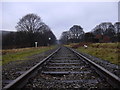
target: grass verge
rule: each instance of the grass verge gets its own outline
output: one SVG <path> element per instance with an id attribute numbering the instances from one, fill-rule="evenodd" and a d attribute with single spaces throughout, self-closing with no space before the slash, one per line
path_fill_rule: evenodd
<path id="1" fill-rule="evenodd" d="M 45 47 L 31 48 L 27 48 L 17 49 L 13 49 L 9 50 L 11 49 L 7 50 L 4 50 L 1 52 L 6 53 L 2 55 L 2 62 L 0 62 L 0 64 L 2 64 L 3 65 L 8 63 L 12 61 L 21 60 L 28 60 L 28 56 L 30 56 L 44 52 L 51 49 L 56 48 L 53 46 L 49 46 L 51 47 Z"/>
<path id="2" fill-rule="evenodd" d="M 78 47 L 77 50 L 81 51 L 81 52 L 89 54 L 96 57 L 100 58 L 104 60 L 106 60 L 114 64 L 120 65 L 120 59 L 119 61 L 120 53 L 120 43 L 91 43 L 93 44 L 89 44 L 87 49 L 86 49 L 82 46 Z"/>

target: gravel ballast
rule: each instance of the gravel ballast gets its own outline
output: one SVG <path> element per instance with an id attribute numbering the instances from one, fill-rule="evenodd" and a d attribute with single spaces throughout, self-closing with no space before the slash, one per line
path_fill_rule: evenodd
<path id="1" fill-rule="evenodd" d="M 27 57 L 30 59 L 28 60 L 21 60 L 13 61 L 9 63 L 2 66 L 2 83 L 3 83 L 2 87 L 3 87 L 7 84 L 11 82 L 11 81 L 15 79 L 26 71 L 30 69 L 31 67 L 35 65 L 49 55 L 54 51 L 57 49 L 52 49 L 54 50 L 51 50 L 44 52 L 40 54 L 38 54 L 31 56 Z"/>
<path id="2" fill-rule="evenodd" d="M 97 88 L 112 87 L 108 85 L 104 79 L 103 80 L 96 74 L 94 78 L 90 73 L 90 77 L 86 77 L 85 72 L 83 75 L 84 78 L 80 78 L 82 77 L 78 74 L 74 75 L 74 74 L 69 75 L 57 76 L 46 75 L 42 73 L 41 73 L 34 78 L 30 80 L 26 86 L 26 88 L 34 88 L 38 87 L 43 88 L 74 88 Z M 43 53 L 35 55 L 28 57 L 31 59 L 29 60 L 19 60 L 11 62 L 7 64 L 2 67 L 2 78 L 5 83 L 4 82 L 3 84 L 3 88 L 6 84 L 6 83 L 10 83 L 11 81 L 15 79 L 33 66 L 42 60 L 54 51 L 57 49 L 53 49 Z M 98 58 L 84 53 L 78 52 L 81 54 L 87 57 L 98 64 L 102 66 L 111 72 L 115 74 L 120 77 L 120 72 L 119 74 L 120 68 L 120 66 L 113 64 L 112 64 L 109 62 Z M 81 67 L 81 70 L 87 69 L 87 67 Z M 60 63 L 59 60 L 59 58 L 57 60 L 56 56 L 54 59 L 59 61 L 58 62 L 56 63 Z M 75 79 L 77 81 L 72 81 L 71 83 L 71 78 Z M 71 60 L 75 60 L 73 56 L 72 56 Z M 81 79 L 79 78 L 84 79 L 81 81 L 77 79 Z M 78 70 L 73 68 L 71 71 L 74 70 Z M 93 69 L 92 74 L 95 73 Z M 67 82 L 63 82 L 67 80 L 69 81 Z M 58 69 L 61 71 L 63 69 Z M 63 70 L 67 71 L 67 69 L 65 69 Z M 59 56 L 59 54 L 57 55 Z M 71 57 L 70 55 L 69 57 Z M 64 59 L 66 59 L 65 57 Z M 102 86 L 104 87 L 101 87 Z"/>
<path id="3" fill-rule="evenodd" d="M 94 56 L 84 53 L 78 51 L 79 53 L 85 56 L 96 63 L 103 67 L 112 73 L 113 73 L 119 77 L 120 77 L 120 65 L 113 64 L 106 60 L 103 60 Z"/>
<path id="4" fill-rule="evenodd" d="M 32 78 L 28 82 L 25 86 L 24 88 L 112 88 L 110 84 L 103 78 L 99 76 L 96 72 L 90 65 L 85 63 L 72 52 L 68 49 L 64 47 L 61 47 L 61 48 L 58 53 L 57 53 L 45 64 L 43 66 L 38 72 L 37 75 Z"/>

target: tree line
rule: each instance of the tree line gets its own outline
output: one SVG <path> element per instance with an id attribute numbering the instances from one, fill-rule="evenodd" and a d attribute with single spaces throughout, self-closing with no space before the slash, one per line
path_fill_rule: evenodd
<path id="1" fill-rule="evenodd" d="M 48 25 L 46 25 L 43 21 L 42 23 L 41 17 L 37 15 L 32 13 L 33 14 L 28 14 L 22 17 L 19 21 L 15 27 L 17 31 L 18 32 L 11 32 L 4 34 L 2 34 L 2 47 L 3 49 L 12 48 L 20 48 L 29 47 L 33 47 L 35 46 L 35 42 L 38 42 L 38 46 L 47 46 L 52 44 L 56 44 L 56 40 L 57 41 L 55 36 Z M 87 42 L 97 43 L 100 42 L 120 42 L 119 37 L 120 39 L 120 22 L 116 22 L 114 25 L 110 22 L 103 22 L 95 27 L 94 29 L 89 32 L 87 32 L 85 33 L 83 29 L 80 25 L 73 25 L 69 30 L 62 33 L 60 40 L 61 43 L 66 44 L 70 43 Z"/>
<path id="2" fill-rule="evenodd" d="M 98 43 L 102 43 L 106 42 L 104 43 L 111 42 L 120 42 L 120 22 L 116 22 L 114 25 L 110 22 L 104 22 L 98 25 L 92 30 L 90 32 L 86 32 L 86 34 L 83 29 L 80 25 L 73 25 L 69 30 L 62 33 L 60 41 L 62 42 L 60 43 L 66 44 L 71 43 L 86 42 Z"/>
<path id="3" fill-rule="evenodd" d="M 45 46 L 53 44 L 57 43 L 56 42 L 56 38 L 52 31 L 51 30 L 48 25 L 47 25 L 43 22 L 42 21 L 40 17 L 41 16 L 39 16 L 35 14 L 28 14 L 24 16 L 20 19 L 15 28 L 17 29 L 17 32 L 12 32 L 5 34 L 2 35 L 2 47 L 3 49 L 10 48 L 18 48 L 29 47 L 33 47 L 35 46 L 35 42 L 38 42 L 38 46 Z"/>

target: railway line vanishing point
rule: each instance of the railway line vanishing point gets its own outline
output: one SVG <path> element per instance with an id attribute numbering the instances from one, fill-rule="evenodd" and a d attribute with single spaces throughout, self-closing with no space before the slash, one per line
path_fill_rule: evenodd
<path id="1" fill-rule="evenodd" d="M 95 63 L 89 59 L 84 56 L 80 54 L 76 51 L 70 48 L 65 47 L 61 46 L 63 47 L 60 47 L 55 51 L 47 57 L 34 66 L 30 69 L 24 73 L 16 79 L 10 83 L 6 85 L 3 89 L 8 90 L 12 88 L 14 89 L 15 88 L 119 88 L 120 84 L 120 78 L 110 72 L 99 65 Z"/>

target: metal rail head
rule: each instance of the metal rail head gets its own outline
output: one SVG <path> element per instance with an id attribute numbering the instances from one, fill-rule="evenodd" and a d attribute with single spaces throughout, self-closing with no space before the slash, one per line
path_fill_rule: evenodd
<path id="1" fill-rule="evenodd" d="M 60 50 L 60 47 L 51 54 L 45 58 L 37 64 L 31 68 L 23 74 L 17 78 L 15 80 L 4 87 L 3 88 L 2 90 L 12 90 L 10 89 L 14 90 L 17 90 L 18 87 L 18 89 L 23 87 L 27 82 L 29 78 L 30 78 L 37 73 L 37 71 L 42 64 L 50 58 L 56 53 Z"/>
<path id="2" fill-rule="evenodd" d="M 112 86 L 115 88 L 119 88 L 120 90 L 120 78 L 106 69 L 96 63 L 84 56 L 78 52 L 72 49 L 73 48 L 68 48 L 67 46 L 67 48 L 77 55 L 79 57 L 83 58 L 85 62 L 87 62 L 92 66 L 93 66 L 97 73 L 101 76 L 105 78 L 110 85 L 111 83 L 111 87 Z"/>

